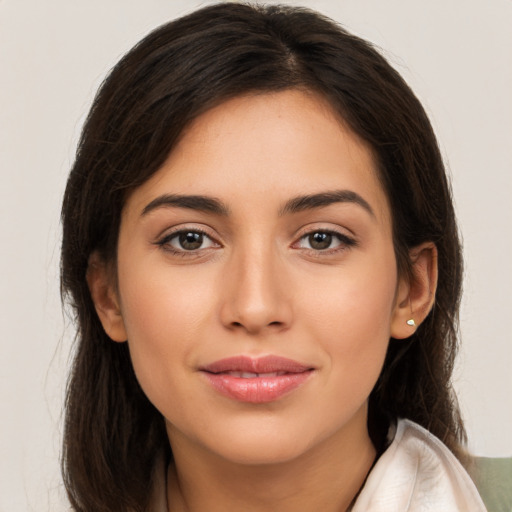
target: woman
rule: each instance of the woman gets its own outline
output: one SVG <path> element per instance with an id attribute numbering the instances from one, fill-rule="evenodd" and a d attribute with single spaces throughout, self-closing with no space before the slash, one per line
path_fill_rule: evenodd
<path id="1" fill-rule="evenodd" d="M 403 80 L 370 45 L 315 13 L 295 8 L 218 4 L 157 28 L 120 61 L 100 89 L 85 125 L 63 203 L 62 287 L 75 309 L 78 325 L 77 349 L 67 397 L 63 469 L 69 497 L 75 510 L 325 510 L 485 510 L 471 481 L 455 457 L 463 461 L 464 429 L 450 383 L 455 351 L 462 262 L 450 191 L 435 138 L 424 110 Z"/>

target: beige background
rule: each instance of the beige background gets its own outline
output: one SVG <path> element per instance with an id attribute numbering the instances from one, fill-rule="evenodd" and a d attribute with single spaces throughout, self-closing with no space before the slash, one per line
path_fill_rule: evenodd
<path id="1" fill-rule="evenodd" d="M 60 310 L 58 282 L 60 201 L 80 127 L 94 93 L 108 69 L 151 28 L 209 2 L 153 0 L 0 0 L 0 405 L 0 512 L 66 510 L 58 466 L 61 430 L 61 408 L 73 328 Z M 465 241 L 466 265 L 465 296 L 462 313 L 463 348 L 456 374 L 456 383 L 470 435 L 470 446 L 478 455 L 512 455 L 512 341 L 510 333 L 512 269 L 512 208 L 512 0 L 431 0 L 427 1 L 389 0 L 306 0 L 300 3 L 318 9 L 343 23 L 347 28 L 379 45 L 424 102 L 435 126 L 452 175 L 457 209 Z"/>

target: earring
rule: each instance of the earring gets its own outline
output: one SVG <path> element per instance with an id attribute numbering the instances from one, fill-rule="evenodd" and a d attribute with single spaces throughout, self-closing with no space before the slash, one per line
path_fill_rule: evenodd
<path id="1" fill-rule="evenodd" d="M 414 320 L 415 319 L 410 319 L 406 321 L 407 325 L 415 327 L 413 326 L 416 326 L 416 324 Z"/>

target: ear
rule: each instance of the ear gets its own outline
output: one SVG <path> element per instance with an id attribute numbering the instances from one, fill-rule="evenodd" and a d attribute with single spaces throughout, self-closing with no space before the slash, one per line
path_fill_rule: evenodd
<path id="1" fill-rule="evenodd" d="M 120 308 L 118 295 L 114 284 L 111 270 L 104 260 L 100 257 L 99 253 L 94 251 L 89 258 L 87 273 L 86 278 L 93 302 L 97 313 L 105 331 L 112 340 L 118 342 L 123 342 L 127 340 L 126 332 Z"/>
<path id="2" fill-rule="evenodd" d="M 412 275 L 400 278 L 398 285 L 396 300 L 391 323 L 391 337 L 398 339 L 403 339 L 412 335 L 431 310 L 434 303 L 438 277 L 437 258 L 437 248 L 433 242 L 426 242 L 410 250 L 409 254 L 412 265 Z"/>

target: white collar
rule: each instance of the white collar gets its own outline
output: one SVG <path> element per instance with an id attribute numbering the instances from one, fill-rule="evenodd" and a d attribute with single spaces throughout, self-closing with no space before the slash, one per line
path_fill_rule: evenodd
<path id="1" fill-rule="evenodd" d="M 398 421 L 393 441 L 380 458 L 370 473 L 364 486 L 353 507 L 352 512 L 468 512 L 485 512 L 486 509 L 471 479 L 454 455 L 443 443 L 428 431 L 412 421 L 403 419 Z"/>

